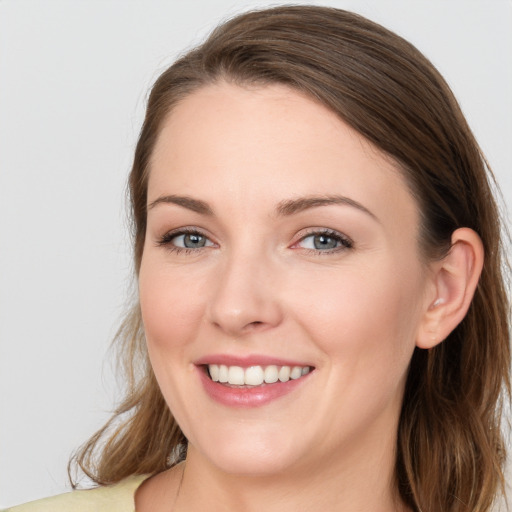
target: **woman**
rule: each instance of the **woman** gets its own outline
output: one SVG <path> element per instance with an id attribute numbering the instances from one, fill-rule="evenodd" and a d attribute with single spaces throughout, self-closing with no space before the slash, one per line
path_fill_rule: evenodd
<path id="1" fill-rule="evenodd" d="M 283 7 L 242 15 L 217 28 L 203 45 L 182 57 L 157 80 L 150 96 L 130 178 L 134 225 L 134 249 L 140 299 L 119 334 L 127 361 L 130 392 L 112 420 L 82 448 L 75 461 L 101 487 L 18 508 L 22 510 L 132 510 L 134 499 L 137 511 L 256 510 L 488 511 L 503 484 L 504 443 L 500 429 L 500 399 L 510 391 L 508 305 L 503 283 L 498 213 L 490 190 L 485 161 L 447 85 L 428 61 L 410 44 L 374 23 L 345 11 L 316 7 Z"/>

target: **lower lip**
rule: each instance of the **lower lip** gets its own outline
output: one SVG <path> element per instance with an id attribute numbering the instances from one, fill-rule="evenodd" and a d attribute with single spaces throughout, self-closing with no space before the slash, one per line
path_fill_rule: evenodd
<path id="1" fill-rule="evenodd" d="M 310 377 L 311 373 L 294 380 L 292 379 L 286 382 L 279 382 L 251 387 L 231 387 L 211 380 L 203 367 L 198 367 L 201 380 L 205 390 L 209 397 L 215 401 L 224 405 L 232 407 L 256 407 L 265 405 L 290 393 L 304 383 Z"/>

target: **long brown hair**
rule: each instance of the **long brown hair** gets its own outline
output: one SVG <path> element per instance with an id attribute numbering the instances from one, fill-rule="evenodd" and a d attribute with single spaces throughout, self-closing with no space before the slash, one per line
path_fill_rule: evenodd
<path id="1" fill-rule="evenodd" d="M 470 227 L 480 235 L 485 249 L 484 269 L 468 315 L 443 343 L 428 351 L 416 348 L 410 366 L 397 437 L 396 484 L 403 502 L 413 510 L 425 512 L 487 512 L 504 481 L 503 470 L 505 456 L 501 417 L 501 402 L 510 395 L 509 306 L 502 273 L 504 268 L 498 210 L 491 190 L 494 185 L 492 174 L 450 89 L 433 65 L 411 44 L 386 29 L 358 15 L 338 9 L 309 6 L 285 6 L 242 14 L 218 27 L 202 45 L 183 56 L 160 76 L 152 88 L 129 180 L 133 219 L 135 271 L 140 267 L 146 228 L 147 185 L 152 152 L 164 119 L 178 102 L 198 88 L 223 80 L 242 85 L 283 83 L 321 102 L 398 163 L 421 211 L 421 251 L 426 260 L 444 255 L 449 248 L 452 231 L 460 227 Z M 186 440 L 163 399 L 147 359 L 140 311 L 137 304 L 129 313 L 117 337 L 128 379 L 126 396 L 110 421 L 74 457 L 81 469 L 98 484 L 114 483 L 132 474 L 154 474 L 168 468 L 170 454 L 175 462 L 183 458 Z"/>

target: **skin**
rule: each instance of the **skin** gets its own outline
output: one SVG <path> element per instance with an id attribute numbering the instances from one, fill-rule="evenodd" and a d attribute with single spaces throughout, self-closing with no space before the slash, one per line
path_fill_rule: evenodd
<path id="1" fill-rule="evenodd" d="M 425 265 L 418 250 L 419 210 L 397 166 L 326 108 L 285 86 L 249 88 L 222 83 L 200 89 L 184 99 L 164 122 L 152 159 L 148 195 L 148 224 L 139 280 L 140 299 L 150 359 L 165 399 L 190 443 L 186 464 L 148 480 L 137 493 L 137 510 L 200 510 L 404 511 L 396 496 L 393 479 L 396 431 L 408 365 L 416 344 L 428 348 L 453 328 L 442 313 L 457 298 L 454 273 Z M 259 354 L 302 361 L 316 368 L 303 383 L 287 395 L 257 408 L 233 408 L 215 402 L 204 391 L 194 361 L 211 354 L 247 355 Z M 277 211 L 288 200 L 337 195 L 358 203 L 313 205 L 284 214 Z M 351 240 L 351 248 L 340 243 L 335 249 L 315 249 L 313 234 L 327 229 Z M 208 240 L 205 247 L 179 251 L 180 228 L 197 230 Z M 206 202 L 211 213 L 193 211 L 190 207 L 158 200 L 170 194 Z M 475 269 L 463 232 L 454 257 Z"/>

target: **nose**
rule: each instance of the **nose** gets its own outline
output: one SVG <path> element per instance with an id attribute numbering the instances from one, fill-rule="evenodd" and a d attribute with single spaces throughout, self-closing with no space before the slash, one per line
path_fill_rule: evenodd
<path id="1" fill-rule="evenodd" d="M 277 326 L 282 320 L 283 315 L 282 308 L 278 295 L 278 281 L 276 273 L 277 269 L 261 255 L 240 254 L 234 255 L 222 262 L 215 278 L 215 287 L 210 296 L 207 314 L 209 322 L 229 336 L 240 337 L 253 332 L 266 330 Z"/>

